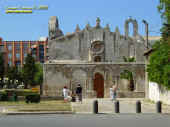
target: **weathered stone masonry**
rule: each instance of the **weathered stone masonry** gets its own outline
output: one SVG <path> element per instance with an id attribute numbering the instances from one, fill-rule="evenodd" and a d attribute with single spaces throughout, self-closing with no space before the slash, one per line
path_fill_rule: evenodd
<path id="1" fill-rule="evenodd" d="M 56 17 L 52 17 L 49 22 L 49 34 L 48 51 L 49 61 L 44 64 L 44 73 L 43 94 L 47 96 L 60 96 L 63 86 L 66 85 L 72 90 L 74 90 L 77 83 L 80 83 L 83 87 L 83 97 L 109 97 L 109 89 L 112 84 L 118 84 L 119 90 L 123 92 L 127 91 L 126 86 L 126 80 L 120 79 L 120 74 L 124 69 L 129 70 L 133 72 L 134 79 L 135 83 L 135 92 L 144 92 L 145 72 L 144 65 L 144 58 L 143 54 L 145 49 L 144 40 L 138 33 L 138 28 L 137 21 L 131 18 L 125 21 L 125 36 L 121 35 L 118 28 L 116 26 L 115 32 L 111 32 L 108 24 L 103 28 L 101 27 L 99 17 L 96 21 L 96 26 L 92 27 L 88 23 L 83 30 L 80 30 L 79 26 L 77 25 L 75 32 L 71 34 L 66 35 L 62 35 L 62 32 L 59 28 L 58 21 Z M 128 57 L 135 57 L 136 62 L 132 63 L 125 63 L 123 60 L 123 56 Z M 129 23 L 132 23 L 134 27 L 134 33 L 132 37 L 129 37 L 129 29 L 128 27 Z"/>

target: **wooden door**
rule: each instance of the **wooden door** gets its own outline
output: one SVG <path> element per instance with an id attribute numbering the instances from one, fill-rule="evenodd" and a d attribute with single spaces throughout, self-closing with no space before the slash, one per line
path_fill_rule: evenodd
<path id="1" fill-rule="evenodd" d="M 94 90 L 95 90 L 97 94 L 97 98 L 103 98 L 104 96 L 104 80 L 103 76 L 99 73 L 97 73 L 95 74 L 94 83 Z"/>

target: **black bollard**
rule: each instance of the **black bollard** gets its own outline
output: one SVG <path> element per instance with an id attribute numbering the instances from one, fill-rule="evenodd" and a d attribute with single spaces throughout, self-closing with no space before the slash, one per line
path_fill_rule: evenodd
<path id="1" fill-rule="evenodd" d="M 141 103 L 142 102 L 138 101 L 136 103 L 136 113 L 141 113 Z"/>
<path id="2" fill-rule="evenodd" d="M 96 114 L 98 113 L 98 101 L 96 99 L 93 103 L 93 113 Z"/>
<path id="3" fill-rule="evenodd" d="M 156 107 L 157 113 L 161 113 L 162 111 L 162 105 L 161 101 L 159 101 L 156 103 Z"/>
<path id="4" fill-rule="evenodd" d="M 114 105 L 115 103 L 115 113 L 119 113 L 119 101 L 115 101 Z"/>

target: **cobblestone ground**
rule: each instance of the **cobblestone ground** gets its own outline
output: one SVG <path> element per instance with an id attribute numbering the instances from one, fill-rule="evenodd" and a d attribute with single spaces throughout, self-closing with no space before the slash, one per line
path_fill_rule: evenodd
<path id="1" fill-rule="evenodd" d="M 72 102 L 72 110 L 76 112 L 77 113 L 92 113 L 93 111 L 93 102 L 94 100 L 98 100 L 98 112 L 101 113 L 115 113 L 114 110 L 114 102 L 112 102 L 109 98 L 105 98 L 103 99 L 84 99 L 82 103 L 82 104 L 79 102 Z M 141 106 L 142 113 L 156 113 L 156 104 L 147 102 L 143 99 L 135 98 L 118 98 L 120 107 L 120 113 L 135 113 L 136 111 L 136 101 L 139 100 L 140 100 L 142 105 Z M 170 113 L 170 106 L 168 106 L 162 105 L 162 113 Z"/>

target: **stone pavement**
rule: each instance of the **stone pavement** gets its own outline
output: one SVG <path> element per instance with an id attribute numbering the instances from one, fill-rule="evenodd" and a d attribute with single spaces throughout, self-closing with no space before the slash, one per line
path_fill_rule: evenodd
<path id="1" fill-rule="evenodd" d="M 114 102 L 111 101 L 110 98 L 106 98 L 102 99 L 95 98 L 93 99 L 83 99 L 83 103 L 82 104 L 79 102 L 73 102 L 71 103 L 72 107 L 72 110 L 77 113 L 93 113 L 93 102 L 94 100 L 98 100 L 98 112 L 101 113 L 114 113 Z M 149 103 L 143 100 L 145 99 L 141 98 L 118 98 L 120 107 L 120 113 L 135 113 L 136 111 L 136 101 L 139 100 L 140 100 L 142 105 L 141 106 L 142 113 L 155 113 L 156 111 L 156 104 Z M 170 106 L 166 106 L 162 105 L 162 113 L 170 113 Z"/>

